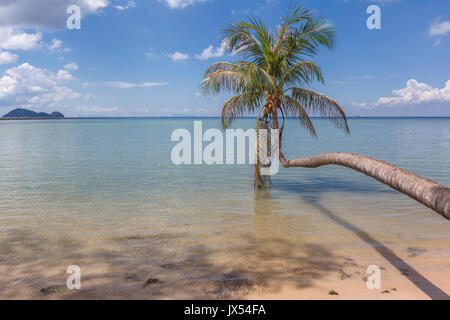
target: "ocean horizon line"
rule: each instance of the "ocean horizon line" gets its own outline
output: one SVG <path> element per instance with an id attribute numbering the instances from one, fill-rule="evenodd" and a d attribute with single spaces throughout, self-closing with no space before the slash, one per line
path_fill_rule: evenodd
<path id="1" fill-rule="evenodd" d="M 6 121 L 23 120 L 84 120 L 107 119 L 118 119 L 116 120 L 125 119 L 221 119 L 221 116 L 148 116 L 150 117 L 142 116 L 88 116 L 86 117 L 75 117 L 53 118 L 0 118 L 0 120 Z M 346 119 L 449 119 L 450 115 L 448 116 L 350 116 Z M 256 116 L 248 116 L 246 117 L 241 117 L 241 119 L 256 119 Z M 314 116 L 310 119 L 328 119 L 325 117 L 314 117 Z M 285 117 L 285 119 L 298 119 L 295 117 Z"/>

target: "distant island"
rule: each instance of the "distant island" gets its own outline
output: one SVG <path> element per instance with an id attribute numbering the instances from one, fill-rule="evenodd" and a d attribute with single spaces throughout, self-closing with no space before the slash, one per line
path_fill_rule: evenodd
<path id="1" fill-rule="evenodd" d="M 17 108 L 4 115 L 3 118 L 55 118 L 64 118 L 63 114 L 57 111 L 53 112 L 50 114 L 43 112 L 39 112 L 39 113 L 29 110 L 25 109 Z"/>

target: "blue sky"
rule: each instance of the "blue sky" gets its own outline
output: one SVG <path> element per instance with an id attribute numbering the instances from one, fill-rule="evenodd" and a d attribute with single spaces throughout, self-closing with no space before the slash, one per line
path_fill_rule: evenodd
<path id="1" fill-rule="evenodd" d="M 67 116 L 126 116 L 219 115 L 222 104 L 230 94 L 223 94 L 213 99 L 200 96 L 199 84 L 207 67 L 214 62 L 235 59 L 222 53 L 221 46 L 221 32 L 228 23 L 244 19 L 250 15 L 259 16 L 275 28 L 291 1 L 272 0 L 54 0 L 31 0 L 0 0 L 0 114 L 20 106 L 41 111 L 61 111 Z M 342 104 L 348 115 L 377 116 L 450 116 L 450 0 L 308 0 L 305 4 L 331 21 L 335 25 L 337 37 L 333 51 L 323 50 L 314 59 L 322 68 L 326 80 L 325 85 L 315 83 L 312 88 L 330 96 Z M 81 30 L 70 30 L 66 28 L 67 8 L 72 3 L 82 8 Z M 377 4 L 381 9 L 381 30 L 369 30 L 366 26 L 367 6 Z"/>

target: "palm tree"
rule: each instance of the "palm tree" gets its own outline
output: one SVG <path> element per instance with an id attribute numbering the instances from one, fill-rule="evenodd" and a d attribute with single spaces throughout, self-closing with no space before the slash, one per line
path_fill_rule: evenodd
<path id="1" fill-rule="evenodd" d="M 283 117 L 288 116 L 299 118 L 301 124 L 312 136 L 317 137 L 315 129 L 310 119 L 308 111 L 314 112 L 333 121 L 339 128 L 349 133 L 346 116 L 341 106 L 334 100 L 324 95 L 305 88 L 315 81 L 324 82 L 321 70 L 311 59 L 318 51 L 321 46 L 332 48 L 334 36 L 333 27 L 324 19 L 320 17 L 315 17 L 313 11 L 305 9 L 303 5 L 290 8 L 276 31 L 270 29 L 260 20 L 250 18 L 250 22 L 240 22 L 229 26 L 225 31 L 225 42 L 227 50 L 242 56 L 244 60 L 232 63 L 226 62 L 215 63 L 206 72 L 202 84 L 204 93 L 215 94 L 223 90 L 233 91 L 236 95 L 228 100 L 223 106 L 222 115 L 222 123 L 224 127 L 228 126 L 234 118 L 241 116 L 246 112 L 253 113 L 259 110 L 262 117 L 258 117 L 258 126 L 269 129 L 279 129 L 281 142 L 283 126 L 279 127 L 279 112 Z M 255 166 L 255 187 L 263 187 L 264 179 L 259 172 L 260 163 Z M 280 152 L 281 160 L 286 161 Z"/>
<path id="2" fill-rule="evenodd" d="M 311 59 L 321 47 L 331 48 L 334 40 L 334 29 L 323 17 L 316 17 L 312 11 L 301 5 L 289 9 L 276 30 L 269 29 L 260 19 L 250 18 L 248 22 L 241 22 L 230 25 L 225 31 L 224 43 L 228 52 L 240 56 L 244 59 L 236 62 L 224 62 L 214 63 L 205 73 L 202 85 L 204 94 L 217 94 L 222 91 L 231 91 L 236 95 L 225 102 L 222 112 L 222 124 L 225 129 L 235 118 L 247 113 L 258 113 L 257 128 L 280 129 L 280 145 L 279 158 L 284 167 L 307 167 L 311 168 L 331 164 L 339 165 L 354 169 L 378 180 L 422 203 L 450 220 L 450 188 L 446 187 L 402 169 L 381 161 L 350 153 L 330 153 L 307 159 L 286 160 L 281 150 L 282 135 L 285 116 L 297 117 L 302 125 L 313 137 L 318 136 L 307 112 L 312 112 L 330 120 L 340 129 L 349 134 L 349 130 L 344 110 L 335 100 L 320 93 L 315 92 L 306 88 L 315 81 L 324 82 L 321 70 Z M 258 162 L 255 166 L 255 187 L 263 187 L 265 178 L 260 175 Z M 279 126 L 279 113 L 283 118 L 283 125 Z"/>

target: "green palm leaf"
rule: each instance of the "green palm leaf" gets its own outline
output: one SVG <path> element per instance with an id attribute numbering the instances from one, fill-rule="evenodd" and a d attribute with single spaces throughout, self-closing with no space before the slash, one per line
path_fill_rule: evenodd
<path id="1" fill-rule="evenodd" d="M 349 127 L 348 127 L 346 115 L 342 107 L 334 100 L 324 95 L 310 90 L 299 88 L 292 88 L 292 96 L 302 104 L 306 109 L 311 111 L 317 113 L 333 122 L 338 128 L 342 130 L 346 133 L 350 133 Z"/>
<path id="2" fill-rule="evenodd" d="M 311 58 L 318 53 L 321 47 L 331 49 L 334 42 L 334 30 L 331 24 L 322 17 L 317 17 L 313 11 L 306 9 L 303 4 L 296 6 L 290 6 L 277 28 L 269 28 L 261 19 L 251 18 L 246 21 L 229 25 L 224 32 L 224 41 L 227 52 L 241 57 L 242 61 L 232 62 L 219 62 L 212 65 L 206 71 L 201 85 L 204 93 L 214 95 L 224 91 L 231 91 L 235 96 L 226 101 L 222 110 L 222 123 L 225 128 L 236 118 L 248 113 L 254 113 L 261 108 L 263 116 L 257 120 L 272 127 L 267 129 L 279 129 L 278 112 L 288 116 L 297 117 L 304 128 L 313 136 L 318 137 L 308 112 L 316 113 L 331 120 L 337 127 L 348 133 L 349 130 L 344 110 L 336 101 L 322 94 L 306 89 L 309 85 L 316 81 L 325 82 L 320 67 L 313 62 Z M 261 184 L 261 176 L 255 170 L 255 179 L 257 186 Z"/>

